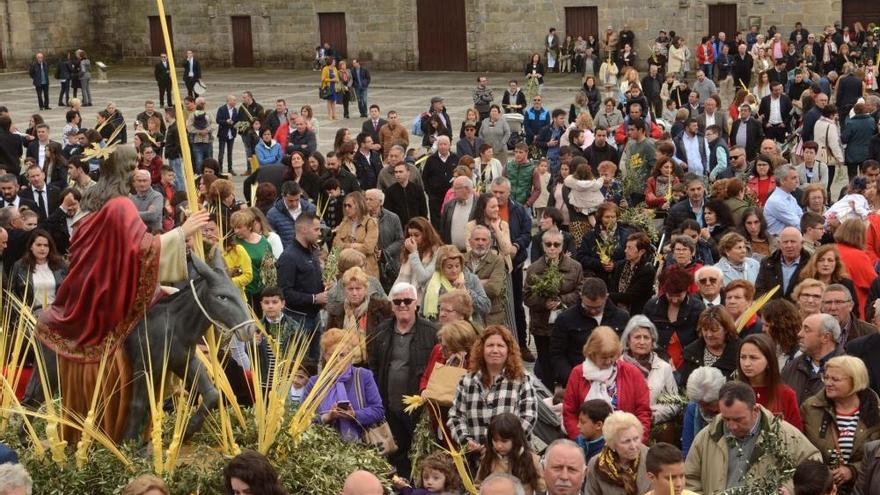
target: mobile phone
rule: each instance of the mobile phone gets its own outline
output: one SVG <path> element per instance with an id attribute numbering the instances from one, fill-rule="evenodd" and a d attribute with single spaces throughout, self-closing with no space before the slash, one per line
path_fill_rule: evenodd
<path id="1" fill-rule="evenodd" d="M 341 401 L 337 402 L 337 407 L 340 409 L 350 410 L 351 409 L 351 405 L 350 401 L 344 400 L 346 401 Z"/>

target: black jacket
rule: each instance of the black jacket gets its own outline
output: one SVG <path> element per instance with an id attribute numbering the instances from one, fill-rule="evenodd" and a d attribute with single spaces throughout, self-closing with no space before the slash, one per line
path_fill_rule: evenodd
<path id="1" fill-rule="evenodd" d="M 377 187 L 378 177 L 383 165 L 379 153 L 370 150 L 369 159 L 359 151 L 353 155 L 353 162 L 356 168 L 356 173 L 361 189 L 365 190 Z"/>
<path id="2" fill-rule="evenodd" d="M 67 214 L 60 208 L 56 208 L 50 214 L 48 218 L 40 221 L 39 228 L 46 230 L 52 237 L 59 253 L 65 256 L 68 254 L 71 235 L 67 225 Z"/>
<path id="3" fill-rule="evenodd" d="M 450 151 L 449 155 L 444 163 L 440 158 L 438 153 L 431 154 L 425 162 L 422 172 L 422 179 L 423 185 L 428 196 L 442 200 L 445 196 L 446 192 L 450 189 L 453 176 L 453 171 L 459 159 L 458 155 Z"/>
<path id="4" fill-rule="evenodd" d="M 18 260 L 12 267 L 9 279 L 10 288 L 14 294 L 28 302 L 34 303 L 34 306 L 42 307 L 41 297 L 41 293 L 34 294 L 33 271 L 26 266 L 24 260 Z M 67 274 L 67 268 L 66 263 L 62 263 L 60 267 L 52 270 L 55 280 L 55 287 L 57 291 Z"/>
<path id="5" fill-rule="evenodd" d="M 181 153 L 178 134 L 178 129 L 176 121 L 167 127 L 167 131 L 165 137 L 165 141 L 164 152 L 166 161 L 181 158 Z"/>
<path id="6" fill-rule="evenodd" d="M 678 371 L 679 375 L 679 385 L 684 388 L 691 373 L 696 369 L 704 365 L 704 359 L 705 343 L 702 339 L 698 339 L 682 349 L 682 365 Z M 730 377 L 736 369 L 737 357 L 739 346 L 739 341 L 730 341 L 726 345 L 722 354 L 712 367 L 719 369 L 726 378 Z"/>
<path id="7" fill-rule="evenodd" d="M 777 285 L 780 285 L 780 290 L 774 294 L 773 299 L 784 297 L 788 298 L 796 285 L 802 269 L 806 264 L 810 258 L 809 252 L 801 249 L 800 260 L 788 286 L 786 291 L 782 291 L 782 274 L 781 251 L 780 249 L 761 260 L 760 267 L 755 283 L 756 294 L 763 294 L 771 290 Z"/>
<path id="8" fill-rule="evenodd" d="M 761 124 L 754 117 L 750 117 L 746 124 L 747 128 L 746 153 L 747 161 L 753 161 L 759 152 L 760 144 L 763 139 L 763 132 Z M 729 137 L 731 146 L 736 145 L 736 137 L 740 127 L 743 123 L 743 119 L 737 119 L 732 123 Z"/>
<path id="9" fill-rule="evenodd" d="M 396 331 L 396 319 L 392 318 L 387 320 L 367 334 L 369 367 L 373 372 L 384 406 L 388 408 L 388 384 L 393 344 L 393 338 Z M 414 334 L 410 344 L 408 365 L 411 372 L 408 380 L 407 389 L 407 394 L 417 394 L 419 390 L 419 383 L 434 347 L 437 343 L 436 328 L 433 323 L 417 315 L 416 320 L 410 331 Z"/>
<path id="10" fill-rule="evenodd" d="M 193 75 L 192 80 L 197 81 L 201 80 L 202 76 L 201 68 L 200 63 L 197 59 L 192 59 L 192 69 Z M 184 69 L 183 76 L 185 80 L 189 79 L 190 65 L 188 60 L 184 59 L 182 64 Z"/>
<path id="11" fill-rule="evenodd" d="M 0 168 L 1 168 L 17 176 L 21 171 L 21 158 L 26 142 L 24 138 L 18 134 L 12 133 L 7 130 L 0 129 Z"/>
<path id="12" fill-rule="evenodd" d="M 847 354 L 860 358 L 864 363 L 867 368 L 870 384 L 870 388 L 877 392 L 880 388 L 880 361 L 877 357 L 880 353 L 880 334 L 875 333 L 849 341 L 846 345 L 846 350 Z"/>
<path id="13" fill-rule="evenodd" d="M 587 148 L 584 152 L 584 157 L 590 166 L 595 178 L 598 177 L 598 165 L 603 161 L 610 161 L 618 165 L 619 161 L 619 157 L 618 150 L 607 143 L 604 148 L 598 148 L 594 143 Z M 611 135 L 611 130 L 609 130 L 609 138 L 613 139 Z"/>
<path id="14" fill-rule="evenodd" d="M 376 143 L 380 143 L 379 134 L 379 130 L 388 122 L 384 119 L 378 118 L 376 127 L 374 130 L 372 119 L 368 119 L 362 123 L 362 132 L 368 134 L 372 139 L 374 144 Z"/>
<path id="15" fill-rule="evenodd" d="M 47 184 L 44 185 L 46 193 L 48 213 L 38 208 L 36 210 L 40 216 L 40 220 L 44 220 L 56 210 L 60 204 L 60 196 L 61 190 L 54 186 Z M 19 191 L 19 195 L 23 198 L 33 200 L 35 204 L 39 205 L 38 201 L 35 197 L 33 188 L 30 185 Z"/>
<path id="16" fill-rule="evenodd" d="M 452 227 L 453 215 L 457 201 L 454 198 L 449 201 L 446 204 L 443 208 L 441 218 L 441 230 L 439 233 L 442 239 L 445 244 L 452 244 L 452 239 L 451 235 Z M 472 217 L 476 204 L 477 200 L 475 197 L 471 203 L 470 213 L 469 213 L 468 218 Z"/>
<path id="17" fill-rule="evenodd" d="M 555 376 L 558 383 L 565 385 L 574 367 L 584 361 L 582 349 L 593 329 L 600 326 L 593 317 L 587 315 L 581 305 L 579 304 L 565 310 L 559 315 L 553 328 L 550 340 L 550 359 L 553 364 Z M 606 301 L 601 321 L 601 325 L 612 327 L 618 334 L 622 333 L 630 317 L 629 313 L 618 308 L 610 299 Z"/>
<path id="18" fill-rule="evenodd" d="M 781 372 L 781 376 L 784 383 L 791 387 L 796 393 L 798 403 L 802 403 L 810 397 L 823 390 L 824 386 L 821 373 L 814 373 L 811 358 L 805 354 L 801 354 L 789 362 Z M 839 345 L 831 352 L 831 357 L 835 357 L 843 354 L 843 350 Z"/>
<path id="19" fill-rule="evenodd" d="M 428 214 L 425 193 L 422 187 L 412 182 L 408 183 L 406 189 L 396 182 L 385 191 L 386 198 L 384 203 L 384 207 L 398 216 L 402 225 L 406 225 L 410 219 L 420 216 L 427 218 Z"/>
<path id="20" fill-rule="evenodd" d="M 67 59 L 61 59 L 56 66 L 55 78 L 59 80 L 65 80 L 69 81 L 72 77 L 75 72 L 72 61 Z"/>
<path id="21" fill-rule="evenodd" d="M 323 190 L 323 186 L 328 179 L 334 178 L 339 182 L 344 194 L 347 194 L 356 191 L 360 191 L 361 187 L 356 176 L 350 172 L 347 168 L 341 167 L 338 174 L 334 175 L 329 171 L 325 172 L 320 178 L 320 182 Z"/>
<path id="22" fill-rule="evenodd" d="M 647 301 L 651 299 L 654 293 L 653 287 L 656 273 L 651 255 L 647 253 L 635 269 L 628 286 L 624 291 L 620 291 L 620 282 L 622 273 L 627 263 L 626 259 L 615 262 L 615 266 L 611 276 L 609 287 L 609 297 L 617 304 L 627 308 L 630 314 L 641 314 Z"/>
<path id="23" fill-rule="evenodd" d="M 682 349 L 698 339 L 697 322 L 701 313 L 705 308 L 698 295 L 688 294 L 679 311 L 676 321 L 670 322 L 668 316 L 668 300 L 666 296 L 653 297 L 644 305 L 643 312 L 656 326 L 659 335 L 657 346 L 660 350 L 661 355 L 666 358 L 666 349 L 673 334 L 677 334 Z"/>
<path id="24" fill-rule="evenodd" d="M 575 259 L 582 265 L 585 274 L 591 273 L 595 276 L 601 278 L 607 282 L 610 280 L 611 273 L 605 271 L 600 260 L 597 243 L 600 238 L 596 228 L 586 231 L 581 240 L 580 245 L 575 255 Z M 618 223 L 615 231 L 616 247 L 611 256 L 611 261 L 616 262 L 624 259 L 625 254 L 624 251 L 627 238 L 634 231 Z"/>
<path id="25" fill-rule="evenodd" d="M 170 64 L 165 65 L 161 62 L 157 62 L 154 67 L 154 78 L 158 85 L 162 86 L 166 86 L 171 84 L 170 68 Z"/>
<path id="26" fill-rule="evenodd" d="M 302 245 L 298 240 L 295 240 L 284 250 L 277 263 L 277 279 L 280 288 L 283 292 L 286 308 L 292 311 L 303 313 L 310 316 L 316 316 L 321 308 L 320 305 L 314 303 L 314 295 L 324 291 L 324 285 L 322 277 L 322 271 L 317 249 L 311 250 Z"/>
<path id="27" fill-rule="evenodd" d="M 678 228 L 682 222 L 689 219 L 696 220 L 696 216 L 692 210 L 689 199 L 686 197 L 671 206 L 668 211 L 664 223 L 664 227 L 667 237 L 671 236 L 672 231 Z M 703 203 L 703 208 L 705 211 L 705 200 Z"/>
<path id="28" fill-rule="evenodd" d="M 780 112 L 783 123 L 787 128 L 789 125 L 792 117 L 791 112 L 793 110 L 791 99 L 784 93 L 780 95 Z M 771 109 L 771 95 L 767 95 L 761 99 L 759 107 L 759 115 L 761 116 L 764 126 L 769 125 L 769 120 Z"/>

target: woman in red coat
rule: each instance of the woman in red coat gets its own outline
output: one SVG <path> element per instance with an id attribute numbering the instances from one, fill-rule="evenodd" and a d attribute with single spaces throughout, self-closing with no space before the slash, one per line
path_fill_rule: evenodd
<path id="1" fill-rule="evenodd" d="M 569 438 L 575 439 L 579 433 L 578 422 L 578 413 L 580 405 L 587 400 L 596 399 L 604 400 L 610 404 L 613 409 L 628 412 L 636 416 L 644 427 L 644 437 L 646 441 L 650 432 L 652 413 L 650 405 L 650 392 L 644 376 L 635 366 L 620 360 L 622 349 L 619 337 L 611 327 L 601 326 L 593 330 L 583 348 L 585 360 L 573 369 L 568 380 L 563 399 L 563 423 Z"/>
<path id="2" fill-rule="evenodd" d="M 865 304 L 868 299 L 869 290 L 877 275 L 872 261 L 865 247 L 866 230 L 864 222 L 858 219 L 850 219 L 845 221 L 835 230 L 834 237 L 843 264 L 846 268 L 855 287 L 859 304 L 854 309 L 861 319 L 865 319 Z"/>
<path id="3" fill-rule="evenodd" d="M 783 383 L 780 373 L 775 344 L 769 335 L 761 333 L 749 335 L 741 342 L 738 355 L 736 375 L 737 379 L 750 385 L 755 393 L 758 403 L 775 415 L 780 417 L 799 430 L 803 430 L 803 425 L 796 394 L 792 388 Z"/>

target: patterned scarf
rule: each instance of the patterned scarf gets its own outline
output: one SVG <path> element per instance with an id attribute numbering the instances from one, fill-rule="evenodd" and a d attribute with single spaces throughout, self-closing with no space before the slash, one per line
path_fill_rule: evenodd
<path id="1" fill-rule="evenodd" d="M 652 352 L 644 358 L 639 358 L 632 356 L 629 352 L 625 352 L 622 356 L 622 359 L 626 362 L 638 368 L 646 379 L 647 378 L 652 368 L 653 359 L 656 354 Z"/>
<path id="2" fill-rule="evenodd" d="M 598 475 L 605 481 L 617 486 L 622 487 L 627 495 L 638 495 L 637 473 L 640 459 L 637 459 L 627 466 L 623 467 L 618 455 L 613 449 L 612 450 L 607 444 L 599 454 L 597 465 Z"/>
<path id="3" fill-rule="evenodd" d="M 624 265 L 619 282 L 618 288 L 618 292 L 626 292 L 629 287 L 630 283 L 635 271 L 635 263 L 628 262 Z"/>
<path id="4" fill-rule="evenodd" d="M 358 346 L 352 351 L 352 363 L 357 364 L 366 362 L 367 358 L 365 334 L 366 336 L 367 311 L 369 304 L 371 298 L 367 295 L 362 303 L 356 307 L 353 307 L 346 298 L 343 304 L 344 312 L 344 320 L 343 325 L 345 330 L 354 332 L 358 338 Z"/>

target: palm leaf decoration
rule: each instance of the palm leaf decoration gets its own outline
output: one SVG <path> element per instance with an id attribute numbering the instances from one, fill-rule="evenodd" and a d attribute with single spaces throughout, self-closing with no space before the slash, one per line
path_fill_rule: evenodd
<path id="1" fill-rule="evenodd" d="M 761 309 L 775 294 L 780 289 L 781 285 L 777 285 L 757 300 L 753 302 L 751 306 L 741 315 L 737 321 L 736 329 L 737 335 L 741 332 L 754 315 L 758 313 Z"/>

